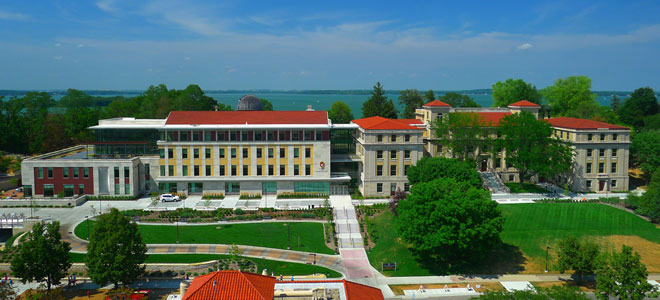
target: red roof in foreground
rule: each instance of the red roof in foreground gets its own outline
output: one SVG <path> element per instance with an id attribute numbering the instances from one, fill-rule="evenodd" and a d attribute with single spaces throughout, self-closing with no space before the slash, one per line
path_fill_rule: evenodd
<path id="1" fill-rule="evenodd" d="M 629 130 L 629 128 L 627 127 L 586 119 L 573 118 L 567 117 L 559 117 L 555 118 L 546 119 L 544 120 L 552 125 L 552 126 L 557 127 L 572 129 L 583 130 L 608 129 L 612 129 Z"/>
<path id="2" fill-rule="evenodd" d="M 435 100 L 428 103 L 424 104 L 424 106 L 439 107 L 450 107 L 450 105 L 439 100 Z"/>
<path id="3" fill-rule="evenodd" d="M 328 124 L 327 111 L 172 111 L 167 118 L 166 125 L 189 125 L 193 124 L 200 125 L 235 125 L 256 124 Z"/>
<path id="4" fill-rule="evenodd" d="M 380 289 L 356 283 L 348 281 L 344 279 L 341 280 L 332 280 L 308 281 L 278 282 L 283 284 L 289 283 L 293 284 L 300 283 L 343 283 L 346 294 L 346 300 L 385 300 Z"/>
<path id="5" fill-rule="evenodd" d="M 371 130 L 424 130 L 422 128 L 410 125 L 415 124 L 423 125 L 423 121 L 416 119 L 390 119 L 377 116 L 372 117 L 354 120 L 352 122 L 358 125 L 364 129 Z"/>
<path id="6" fill-rule="evenodd" d="M 537 104 L 526 100 L 522 100 L 517 102 L 516 102 L 509 105 L 509 106 L 520 107 L 539 107 L 541 106 Z"/>
<path id="7" fill-rule="evenodd" d="M 217 271 L 195 278 L 184 296 L 181 300 L 272 300 L 274 296 L 274 287 L 276 279 L 273 277 L 237 271 Z"/>

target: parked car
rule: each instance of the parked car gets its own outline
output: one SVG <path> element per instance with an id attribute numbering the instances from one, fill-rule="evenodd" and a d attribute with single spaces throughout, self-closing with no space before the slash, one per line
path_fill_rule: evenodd
<path id="1" fill-rule="evenodd" d="M 160 201 L 163 202 L 169 202 L 180 201 L 180 200 L 179 196 L 174 195 L 170 194 L 164 194 L 160 195 Z"/>

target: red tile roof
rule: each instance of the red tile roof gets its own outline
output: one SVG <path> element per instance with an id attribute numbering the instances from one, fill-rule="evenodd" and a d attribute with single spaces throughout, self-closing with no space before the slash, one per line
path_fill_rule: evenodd
<path id="1" fill-rule="evenodd" d="M 424 130 L 420 127 L 412 126 L 411 124 L 423 125 L 423 121 L 416 119 L 390 119 L 377 116 L 372 117 L 354 120 L 352 122 L 367 130 Z"/>
<path id="2" fill-rule="evenodd" d="M 555 118 L 546 119 L 544 120 L 552 125 L 552 126 L 557 127 L 572 129 L 583 130 L 608 129 L 629 130 L 629 128 L 624 126 L 616 125 L 587 119 L 583 119 L 566 117 L 559 117 Z"/>
<path id="3" fill-rule="evenodd" d="M 435 100 L 428 103 L 424 104 L 424 106 L 437 107 L 450 107 L 450 105 L 439 100 Z"/>
<path id="4" fill-rule="evenodd" d="M 181 300 L 272 300 L 274 296 L 274 287 L 276 279 L 273 277 L 237 271 L 217 271 L 195 278 Z"/>
<path id="5" fill-rule="evenodd" d="M 300 283 L 343 283 L 346 294 L 346 300 L 385 300 L 380 289 L 356 283 L 352 282 L 343 279 L 341 280 L 331 280 L 309 281 L 278 282 L 284 284 L 289 283 L 293 284 Z"/>
<path id="6" fill-rule="evenodd" d="M 540 107 L 540 105 L 534 103 L 526 100 L 522 100 L 517 102 L 516 102 L 509 105 L 509 106 L 518 107 Z"/>
<path id="7" fill-rule="evenodd" d="M 328 124 L 327 111 L 171 111 L 167 119 L 166 125 L 189 125 L 193 124 L 200 125 L 235 125 L 254 124 Z"/>

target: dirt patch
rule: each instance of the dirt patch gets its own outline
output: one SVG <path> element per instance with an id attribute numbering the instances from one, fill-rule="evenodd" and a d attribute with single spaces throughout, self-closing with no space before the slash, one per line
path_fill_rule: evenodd
<path id="1" fill-rule="evenodd" d="M 586 292 L 594 292 L 595 290 L 595 282 L 585 282 L 584 285 L 575 285 L 574 282 L 560 281 L 550 281 L 546 282 L 532 282 L 532 285 L 537 288 L 549 288 L 555 286 L 562 286 L 566 285 L 573 286 L 577 286 L 581 291 Z"/>
<path id="2" fill-rule="evenodd" d="M 404 290 L 418 290 L 422 288 L 427 289 L 433 289 L 454 288 L 466 288 L 468 284 L 478 292 L 493 291 L 497 291 L 504 290 L 504 287 L 498 282 L 471 282 L 469 283 L 461 283 L 439 284 L 427 284 L 419 285 L 421 284 L 403 285 L 390 285 L 391 289 L 395 295 L 404 295 Z M 478 284 L 481 288 L 475 288 Z"/>
<path id="3" fill-rule="evenodd" d="M 660 244 L 655 243 L 639 237 L 635 236 L 614 235 L 610 236 L 600 237 L 594 238 L 598 241 L 609 251 L 614 251 L 612 250 L 620 251 L 623 244 L 631 247 L 640 254 L 642 263 L 645 264 L 649 273 L 656 273 L 660 272 Z"/>
<path id="4" fill-rule="evenodd" d="M 70 290 L 63 292 L 63 296 L 67 299 L 81 300 L 83 299 L 90 300 L 104 300 L 109 291 L 110 290 L 89 290 L 90 297 L 87 296 L 88 290 Z M 151 289 L 149 295 L 149 299 L 166 299 L 168 294 L 175 294 L 180 291 L 177 289 Z"/>

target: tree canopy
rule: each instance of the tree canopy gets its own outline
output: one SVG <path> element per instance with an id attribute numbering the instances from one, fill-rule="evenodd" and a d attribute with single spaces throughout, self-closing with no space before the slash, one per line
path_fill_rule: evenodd
<path id="1" fill-rule="evenodd" d="M 599 245 L 594 242 L 587 240 L 581 241 L 573 235 L 568 235 L 567 237 L 559 241 L 557 254 L 558 258 L 557 264 L 557 268 L 559 272 L 563 273 L 568 270 L 573 270 L 578 277 L 578 281 L 582 281 L 584 275 L 594 275 L 597 265 L 597 263 L 594 258 L 598 257 L 600 253 Z"/>
<path id="2" fill-rule="evenodd" d="M 632 142 L 630 148 L 630 152 L 632 159 L 631 165 L 638 167 L 644 172 L 644 177 L 649 180 L 653 172 L 660 167 L 660 130 L 654 130 L 650 131 L 646 131 L 634 134 L 632 137 Z"/>
<path id="3" fill-rule="evenodd" d="M 447 147 L 453 157 L 462 160 L 468 160 L 473 159 L 478 150 L 487 150 L 492 147 L 493 141 L 488 134 L 490 129 L 486 125 L 484 118 L 478 114 L 470 112 L 464 113 L 451 113 L 446 115 L 438 122 L 432 123 L 433 132 L 437 139 L 435 142 L 443 146 Z"/>
<path id="4" fill-rule="evenodd" d="M 603 256 L 598 263 L 596 283 L 596 293 L 597 298 L 604 300 L 610 299 L 610 297 L 616 297 L 620 299 L 642 300 L 646 297 L 646 293 L 654 291 L 654 287 L 647 282 L 648 272 L 645 265 L 641 263 L 640 255 L 636 252 L 633 252 L 632 248 L 624 245 L 619 252 L 612 253 L 611 256 Z"/>
<path id="5" fill-rule="evenodd" d="M 480 188 L 476 188 L 472 184 L 451 178 L 441 178 L 432 181 L 418 183 L 413 186 L 405 201 L 400 201 L 397 210 L 398 216 L 395 220 L 395 224 L 402 238 L 419 254 L 445 266 L 450 270 L 456 267 L 480 261 L 487 254 L 499 246 L 501 242 L 499 235 L 502 229 L 504 220 L 497 206 L 497 202 L 491 200 L 489 192 Z"/>
<path id="6" fill-rule="evenodd" d="M 388 118 L 396 119 L 398 112 L 395 107 L 391 99 L 389 99 L 385 96 L 385 92 L 380 82 L 376 82 L 378 83 L 373 87 L 374 90 L 369 94 L 371 95 L 368 100 L 363 103 L 362 110 L 363 118 L 378 116 Z"/>
<path id="7" fill-rule="evenodd" d="M 519 174 L 519 180 L 521 187 L 524 180 L 535 174 L 542 176 L 550 177 L 570 170 L 572 163 L 573 152 L 570 145 L 552 136 L 553 130 L 550 124 L 538 119 L 529 112 L 521 112 L 504 117 L 500 122 L 499 131 L 500 137 L 496 143 L 498 147 L 506 150 L 506 157 L 507 163 L 516 168 Z"/>
<path id="8" fill-rule="evenodd" d="M 563 116 L 581 118 L 590 118 L 599 111 L 599 105 L 596 101 L 596 94 L 591 92 L 591 79 L 586 76 L 571 76 L 564 78 L 560 78 L 555 81 L 554 85 L 546 87 L 542 93 L 551 108 L 553 116 Z"/>
<path id="9" fill-rule="evenodd" d="M 586 293 L 582 292 L 578 287 L 567 285 L 561 285 L 559 286 L 555 285 L 548 288 L 536 288 L 536 292 L 528 290 L 523 291 L 519 290 L 513 292 L 503 291 L 488 291 L 478 297 L 474 297 L 471 299 L 492 300 L 570 300 L 588 300 Z"/>
<path id="10" fill-rule="evenodd" d="M 270 101 L 266 100 L 268 99 L 260 98 L 260 100 L 262 104 L 262 110 L 265 111 L 273 111 L 273 105 Z"/>
<path id="11" fill-rule="evenodd" d="M 24 283 L 32 281 L 41 282 L 45 282 L 49 291 L 53 284 L 59 284 L 61 278 L 65 277 L 71 265 L 69 254 L 70 248 L 69 243 L 62 241 L 59 229 L 59 222 L 54 222 L 44 225 L 40 223 L 35 223 L 32 229 L 28 234 L 26 240 L 20 247 L 18 255 L 13 258 L 11 262 L 11 270 Z"/>
<path id="12" fill-rule="evenodd" d="M 401 115 L 403 119 L 415 119 L 415 109 L 420 108 L 424 105 L 424 99 L 422 95 L 418 90 L 414 89 L 407 89 L 400 92 L 399 103 L 404 105 L 404 110 Z"/>
<path id="13" fill-rule="evenodd" d="M 659 110 L 658 101 L 654 90 L 649 87 L 643 87 L 635 90 L 630 97 L 625 100 L 622 106 L 618 111 L 619 116 L 622 122 L 628 125 L 634 126 L 637 130 L 644 126 L 644 120 L 646 117 L 658 114 Z"/>
<path id="14" fill-rule="evenodd" d="M 509 78 L 504 82 L 499 81 L 492 85 L 492 97 L 494 100 L 493 106 L 498 107 L 506 107 L 511 104 L 521 100 L 525 100 L 541 105 L 541 97 L 535 86 L 528 83 L 521 79 L 513 79 Z"/>
<path id="15" fill-rule="evenodd" d="M 480 188 L 482 185 L 482 178 L 471 163 L 442 157 L 424 157 L 408 169 L 407 176 L 409 183 L 413 185 L 419 183 L 432 181 L 441 178 L 453 178 L 459 181 L 468 183 L 476 188 Z"/>
<path id="16" fill-rule="evenodd" d="M 334 124 L 346 124 L 351 122 L 354 118 L 350 108 L 345 102 L 339 101 L 335 101 L 331 106 L 328 112 L 328 116 Z"/>
<path id="17" fill-rule="evenodd" d="M 637 203 L 635 203 L 637 207 L 636 212 L 642 215 L 649 217 L 652 222 L 656 223 L 660 223 L 660 167 L 658 167 L 652 176 L 646 192 L 642 195 L 638 197 Z"/>
<path id="18" fill-rule="evenodd" d="M 99 217 L 92 231 L 88 248 L 88 254 L 85 263 L 88 269 L 88 273 L 92 281 L 100 285 L 104 285 L 109 282 L 114 284 L 116 288 L 121 282 L 124 286 L 131 283 L 144 273 L 145 266 L 142 266 L 146 258 L 147 247 L 143 242 L 140 234 L 138 230 L 137 224 L 131 222 L 129 218 L 122 215 L 115 207 L 110 212 Z"/>
<path id="19" fill-rule="evenodd" d="M 443 102 L 448 104 L 453 107 L 480 107 L 480 105 L 475 102 L 473 98 L 467 95 L 464 95 L 453 92 L 449 92 L 438 99 Z"/>
<path id="20" fill-rule="evenodd" d="M 433 90 L 431 89 L 424 94 L 424 99 L 425 103 L 431 102 L 435 100 L 435 95 Z"/>

